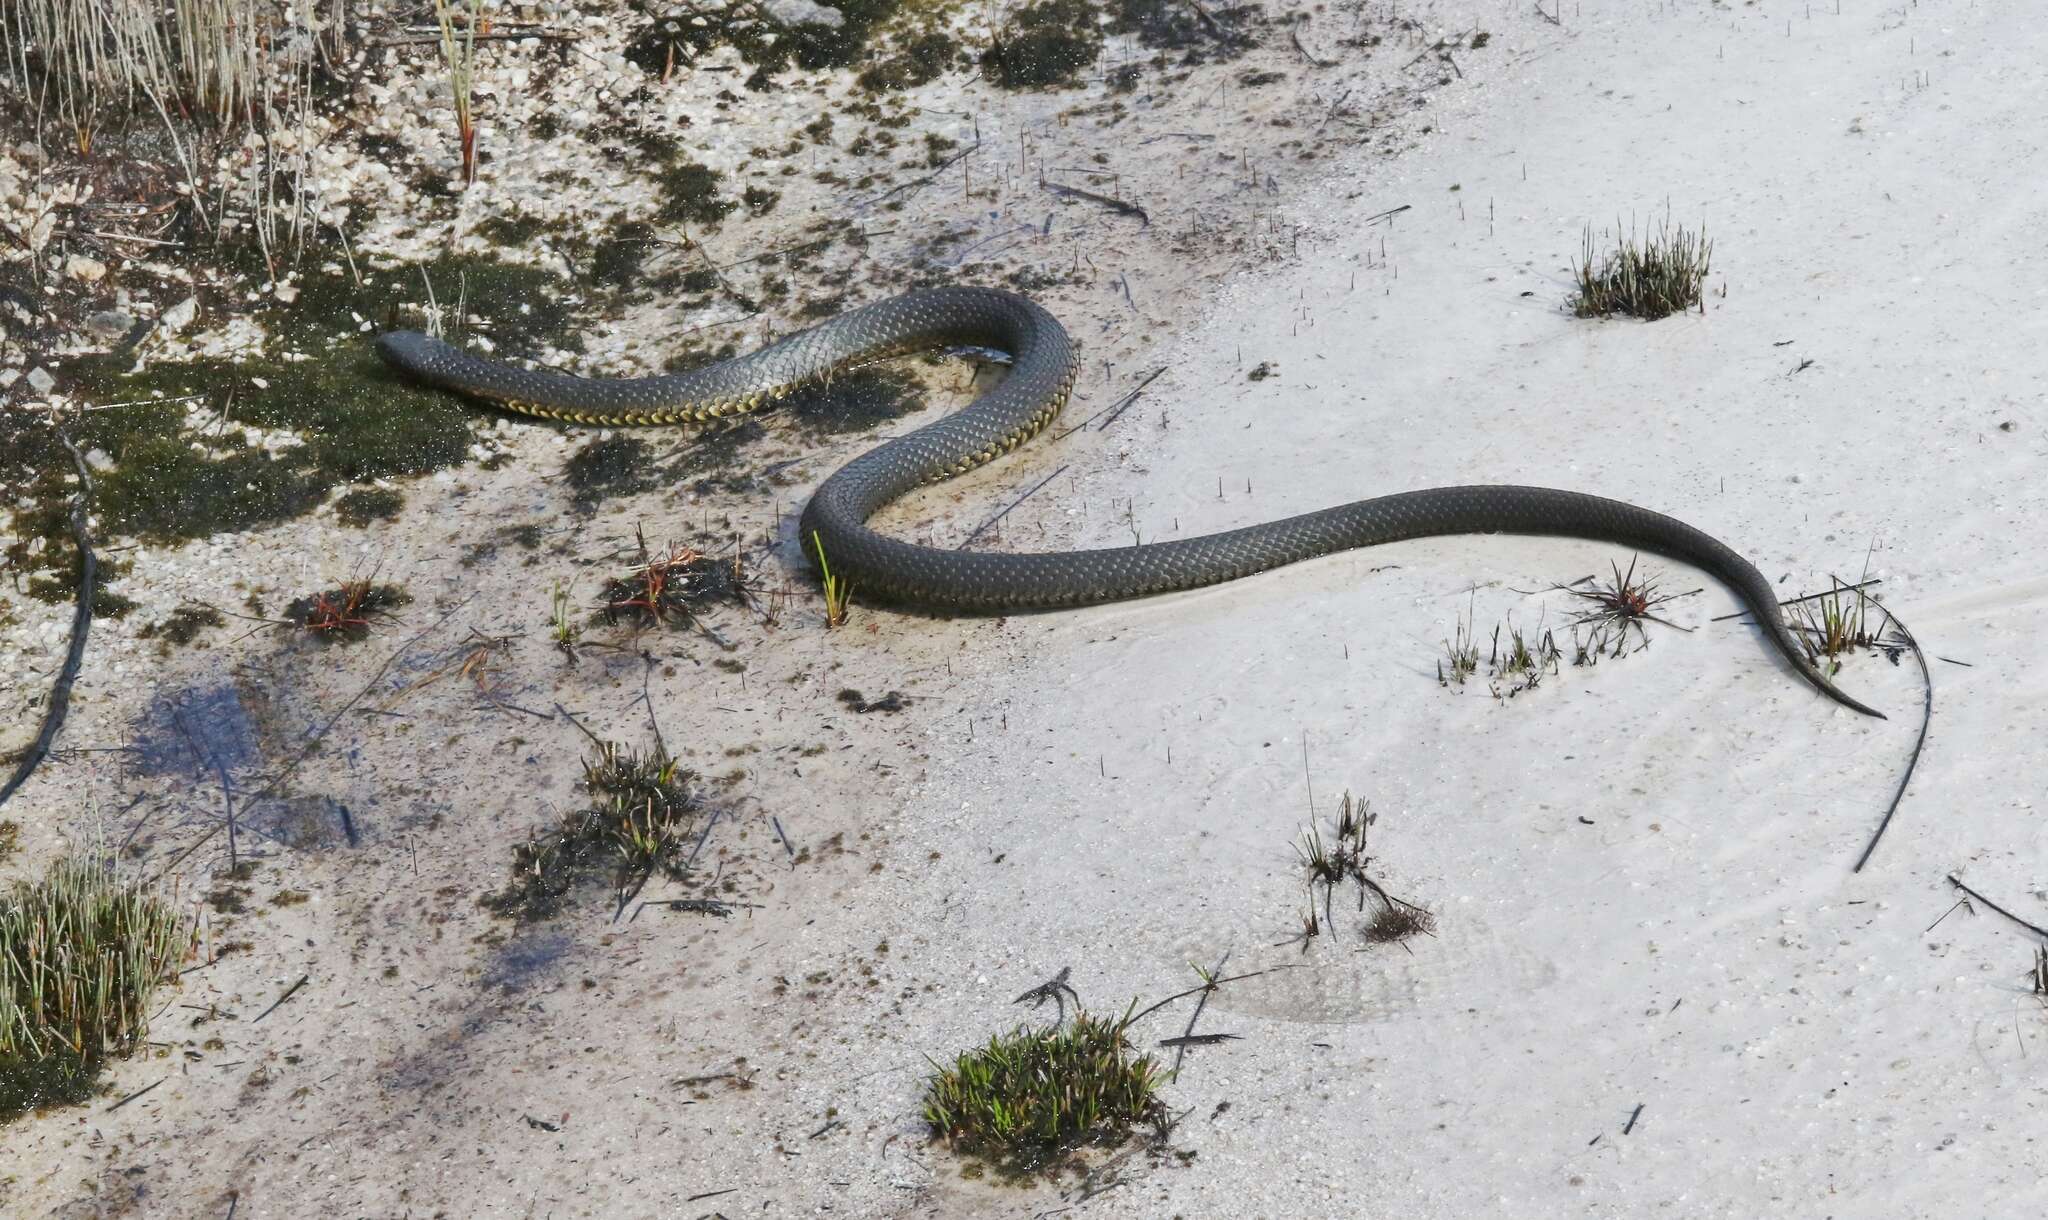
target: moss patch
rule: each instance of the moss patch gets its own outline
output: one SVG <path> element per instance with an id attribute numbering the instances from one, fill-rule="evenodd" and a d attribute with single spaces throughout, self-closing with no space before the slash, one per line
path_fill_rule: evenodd
<path id="1" fill-rule="evenodd" d="M 802 427 L 812 432 L 831 434 L 863 431 L 924 408 L 926 401 L 917 378 L 905 370 L 885 368 L 866 368 L 806 386 L 788 395 L 781 408 Z"/>
<path id="2" fill-rule="evenodd" d="M 103 355 L 82 357 L 58 372 L 64 393 L 97 406 L 75 425 L 74 438 L 97 465 L 95 507 L 102 538 L 137 537 L 159 545 L 271 525 L 306 514 L 345 483 L 431 472 L 464 461 L 473 442 L 473 410 L 452 396 L 419 388 L 395 376 L 375 357 L 362 324 L 399 320 L 399 307 L 420 296 L 420 267 L 370 274 L 359 286 L 346 275 L 307 274 L 293 302 L 265 301 L 250 312 L 270 336 L 262 351 L 249 356 L 156 362 L 132 372 L 132 362 Z M 16 485 L 29 505 L 17 508 L 4 555 L 19 570 L 52 579 L 68 598 L 78 565 L 67 516 L 69 457 L 41 419 L 0 418 L 0 482 Z M 515 351 L 543 335 L 555 340 L 574 333 L 557 278 L 543 271 L 486 260 L 448 258 L 424 268 L 445 299 L 463 285 L 472 311 L 492 320 L 492 338 Z"/>
<path id="3" fill-rule="evenodd" d="M 224 626 L 226 621 L 222 613 L 212 606 L 179 606 L 164 620 L 146 625 L 137 632 L 138 639 L 160 639 L 166 651 L 172 646 L 183 646 L 191 644 L 206 630 Z"/>
<path id="4" fill-rule="evenodd" d="M 394 489 L 380 488 L 361 488 L 346 493 L 335 503 L 337 518 L 343 525 L 361 529 L 374 521 L 394 519 L 405 501 L 403 495 Z"/>
<path id="5" fill-rule="evenodd" d="M 660 77 L 718 47 L 730 46 L 758 69 L 747 82 L 748 89 L 765 90 L 777 73 L 793 65 L 809 71 L 851 66 L 863 59 L 871 40 L 902 9 L 902 0 L 838 0 L 832 5 L 843 17 L 837 26 L 810 24 L 788 27 L 764 16 L 755 5 L 734 5 L 721 9 L 665 4 L 655 0 L 639 0 L 634 6 L 653 19 L 629 39 L 624 55 L 647 74 Z"/>
<path id="6" fill-rule="evenodd" d="M 859 74 L 857 82 L 861 87 L 872 92 L 892 91 L 916 87 L 936 79 L 954 66 L 959 58 L 959 44 L 944 31 L 936 30 L 909 37 Z"/>
<path id="7" fill-rule="evenodd" d="M 663 200 L 656 217 L 664 223 L 687 224 L 716 228 L 737 205 L 734 201 L 720 198 L 718 191 L 719 175 L 702 164 L 692 162 L 669 167 L 655 176 Z"/>
<path id="8" fill-rule="evenodd" d="M 981 58 L 984 70 L 996 84 L 1009 89 L 1034 89 L 1075 85 L 1083 72 L 1093 65 L 1103 45 L 1097 6 L 1085 0 L 1040 0 L 1017 9 L 997 34 Z"/>
<path id="9" fill-rule="evenodd" d="M 575 506 L 587 512 L 609 497 L 645 491 L 657 484 L 661 473 L 653 459 L 651 447 L 644 440 L 629 436 L 606 436 L 589 441 L 573 454 L 564 465 L 563 474 L 572 491 Z"/>

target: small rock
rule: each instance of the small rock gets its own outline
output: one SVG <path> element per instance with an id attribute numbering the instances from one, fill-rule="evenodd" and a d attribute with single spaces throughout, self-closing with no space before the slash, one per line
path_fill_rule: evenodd
<path id="1" fill-rule="evenodd" d="M 280 302 L 288 304 L 295 302 L 299 294 L 299 289 L 293 285 L 280 283 L 274 286 L 273 294 Z"/>
<path id="2" fill-rule="evenodd" d="M 159 319 L 159 325 L 166 334 L 177 334 L 192 324 L 196 317 L 197 301 L 194 295 L 164 310 Z"/>
<path id="3" fill-rule="evenodd" d="M 117 340 L 126 335 L 135 323 L 134 317 L 124 311 L 116 309 L 95 312 L 86 319 L 86 330 L 100 339 Z"/>
<path id="4" fill-rule="evenodd" d="M 837 28 L 843 24 L 844 16 L 838 9 L 824 6 L 809 0 L 765 0 L 761 6 L 775 21 L 787 27 L 815 25 Z"/>
<path id="5" fill-rule="evenodd" d="M 109 454 L 99 448 L 95 447 L 88 450 L 83 456 L 88 466 L 97 471 L 103 471 L 111 468 L 114 464 Z"/>
<path id="6" fill-rule="evenodd" d="M 87 283 L 97 282 L 105 276 L 107 269 L 105 264 L 95 259 L 79 254 L 71 254 L 64 263 L 64 271 L 66 275 Z"/>
<path id="7" fill-rule="evenodd" d="M 38 366 L 27 373 L 27 381 L 31 389 L 38 394 L 47 394 L 55 385 L 54 377 L 43 367 Z"/>

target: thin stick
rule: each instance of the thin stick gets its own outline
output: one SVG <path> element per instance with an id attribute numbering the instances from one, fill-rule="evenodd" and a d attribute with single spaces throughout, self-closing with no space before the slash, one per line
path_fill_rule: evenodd
<path id="1" fill-rule="evenodd" d="M 310 975 L 303 975 L 275 1001 L 251 1022 L 253 1024 L 262 1020 L 293 996 L 309 981 Z"/>
<path id="2" fill-rule="evenodd" d="M 1127 405 L 1153 380 L 1166 370 L 1163 366 L 1149 375 L 1132 391 L 1116 403 L 1104 408 L 1088 418 L 1055 434 L 1051 439 L 1057 441 L 1074 432 L 1086 428 L 1111 411 Z"/>
<path id="3" fill-rule="evenodd" d="M 963 550 L 1017 507 L 1068 469 L 1068 464 L 1061 467 L 1045 477 L 1010 504 L 985 521 L 968 535 L 955 549 Z"/>
<path id="4" fill-rule="evenodd" d="M 60 429 L 57 435 L 71 455 L 80 478 L 80 490 L 71 510 L 71 526 L 81 560 L 79 585 L 68 648 L 47 704 L 41 730 L 0 792 L 0 805 L 4 805 L 47 755 L 65 717 L 72 688 L 80 669 L 92 618 L 92 606 L 96 585 L 97 565 L 87 525 L 87 502 L 94 488 L 87 465 L 67 434 Z"/>
<path id="5" fill-rule="evenodd" d="M 1136 400 L 1146 387 L 1166 370 L 1164 365 L 1149 375 L 1121 401 L 1101 424 L 1097 426 L 1097 431 L 1102 431 L 1115 422 Z M 1127 300 L 1129 295 L 1128 280 L 1125 280 L 1125 289 Z"/>
<path id="6" fill-rule="evenodd" d="M 1216 966 L 1204 977 L 1207 983 L 1182 1035 L 1180 1044 L 1175 1046 L 1176 1056 L 1172 1073 L 1176 1078 L 1184 1058 L 1187 1040 L 1193 1038 L 1195 1025 L 1217 985 L 1213 980 L 1227 962 L 1229 954 L 1227 950 Z"/>
<path id="7" fill-rule="evenodd" d="M 2048 941 L 2048 929 L 2027 920 L 1989 899 L 1963 882 L 1952 874 L 1948 874 L 1945 880 L 1966 894 L 2002 915 Z"/>
<path id="8" fill-rule="evenodd" d="M 110 1113 L 123 1107 L 135 1100 L 159 1087 L 172 1077 L 167 1076 L 154 1083 L 126 1096 L 107 1108 L 105 1112 Z"/>
<path id="9" fill-rule="evenodd" d="M 1123 215 L 1134 216 L 1141 220 L 1141 228 L 1149 227 L 1149 215 L 1142 207 L 1130 202 L 1083 189 L 1043 180 L 1040 185 L 1045 189 L 1060 196 L 1078 198 L 1099 204 Z"/>
<path id="10" fill-rule="evenodd" d="M 1891 822 L 1905 794 L 1927 738 L 1932 712 L 1932 680 L 1925 656 L 1915 637 L 1891 611 L 1880 604 L 1879 608 L 1889 623 L 1910 647 L 1923 677 L 1923 719 L 1904 773 L 1880 823 L 1851 872 L 1860 872 L 1868 861 Z"/>
<path id="11" fill-rule="evenodd" d="M 1125 1025 L 1132 1024 L 1155 1011 L 1179 999 L 1218 988 L 1224 984 L 1251 978 L 1280 970 L 1298 968 L 1294 965 L 1288 964 L 1242 974 L 1208 982 L 1203 985 L 1169 996 L 1139 1012 L 1126 1020 Z"/>
<path id="12" fill-rule="evenodd" d="M 1832 589 L 1783 600 L 1777 604 L 1782 607 L 1831 596 L 1843 591 L 1859 591 L 1882 583 L 1882 578 L 1871 578 L 1852 585 L 1842 585 Z M 1739 618 L 1751 613 L 1746 609 L 1710 619 L 1716 622 Z"/>

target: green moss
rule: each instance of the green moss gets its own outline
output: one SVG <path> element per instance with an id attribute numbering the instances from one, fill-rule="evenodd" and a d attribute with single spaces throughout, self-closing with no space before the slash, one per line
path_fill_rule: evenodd
<path id="1" fill-rule="evenodd" d="M 719 175 L 699 163 L 685 163 L 664 170 L 655 177 L 663 199 L 656 218 L 665 223 L 681 223 L 715 227 L 738 205 L 718 195 Z"/>
<path id="2" fill-rule="evenodd" d="M 422 389 L 393 375 L 373 354 L 363 323 L 395 321 L 399 305 L 419 299 L 422 269 L 445 300 L 465 293 L 471 311 L 492 319 L 492 338 L 511 351 L 574 334 L 557 278 L 544 271 L 490 260 L 452 258 L 371 275 L 360 286 L 345 274 L 306 273 L 293 302 L 269 300 L 250 309 L 269 336 L 262 350 L 249 356 L 154 362 L 135 372 L 132 360 L 86 355 L 57 371 L 64 393 L 97 405 L 73 429 L 81 452 L 97 452 L 94 505 L 102 541 L 127 536 L 165 544 L 279 523 L 308 513 L 345 483 L 431 472 L 464 461 L 473 441 L 474 409 L 452 396 Z M 68 519 L 70 457 L 42 420 L 0 417 L 0 479 L 24 497 L 4 557 L 69 598 L 78 563 Z"/>
<path id="3" fill-rule="evenodd" d="M 926 405 L 921 386 L 913 375 L 895 368 L 864 368 L 795 390 L 780 407 L 803 427 L 815 433 L 830 434 L 863 431 L 922 409 Z"/>
<path id="4" fill-rule="evenodd" d="M 162 640 L 165 647 L 189 645 L 207 629 L 224 626 L 226 621 L 222 613 L 213 606 L 179 606 L 163 621 L 146 625 L 137 632 L 138 638 L 145 639 L 157 638 Z"/>
<path id="5" fill-rule="evenodd" d="M 879 60 L 861 72 L 856 82 L 863 88 L 875 92 L 900 90 L 920 86 L 938 78 L 953 66 L 959 55 L 958 43 L 943 30 L 933 30 L 908 38 Z"/>
<path id="6" fill-rule="evenodd" d="M 1076 84 L 1081 73 L 1094 64 L 1103 44 L 1097 6 L 1086 0 L 1040 0 L 1017 9 L 997 34 L 981 58 L 985 73 L 1000 86 L 1013 89 L 1062 87 Z"/>
<path id="7" fill-rule="evenodd" d="M 1156 51 L 1179 51 L 1178 63 L 1197 64 L 1212 56 L 1225 59 L 1233 58 L 1255 44 L 1246 31 L 1264 20 L 1257 6 L 1196 8 L 1180 0 L 1112 0 L 1108 7 L 1111 33 L 1135 35 L 1142 45 Z"/>
<path id="8" fill-rule="evenodd" d="M 361 488 L 345 493 L 336 503 L 337 518 L 344 525 L 355 528 L 364 528 L 373 521 L 395 519 L 404 502 L 403 494 L 394 489 L 382 488 Z"/>
<path id="9" fill-rule="evenodd" d="M 651 226 L 640 222 L 631 222 L 621 225 L 593 248 L 587 261 L 591 280 L 600 285 L 621 289 L 632 286 L 642 275 L 645 262 L 657 239 Z"/>
<path id="10" fill-rule="evenodd" d="M 576 506 L 586 512 L 609 497 L 643 491 L 652 486 L 658 474 L 647 442 L 633 436 L 609 436 L 590 440 L 568 459 L 563 469 L 563 474 L 572 491 Z"/>
<path id="11" fill-rule="evenodd" d="M 537 218 L 525 216 L 494 216 L 477 224 L 474 231 L 476 235 L 501 246 L 520 248 L 528 246 L 548 228 L 546 223 Z"/>
<path id="12" fill-rule="evenodd" d="M 902 6 L 902 0 L 838 0 L 832 5 L 843 17 L 837 26 L 811 24 L 789 27 L 759 16 L 756 6 L 738 6 L 722 11 L 691 9 L 682 10 L 643 1 L 641 11 L 658 10 L 657 17 L 628 39 L 624 56 L 650 76 L 660 77 L 716 48 L 730 45 L 758 69 L 745 84 L 756 91 L 769 87 L 775 74 L 793 65 L 808 70 L 852 66 L 865 58 L 869 43 Z"/>

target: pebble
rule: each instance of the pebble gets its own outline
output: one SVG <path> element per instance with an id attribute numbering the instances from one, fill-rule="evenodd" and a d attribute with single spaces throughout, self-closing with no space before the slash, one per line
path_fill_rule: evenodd
<path id="1" fill-rule="evenodd" d="M 123 310 L 114 309 L 94 312 L 86 319 L 86 329 L 97 337 L 109 340 L 117 340 L 126 335 L 135 323 L 134 317 Z"/>
<path id="2" fill-rule="evenodd" d="M 38 394 L 47 394 L 55 387 L 55 379 L 45 368 L 38 366 L 28 373 L 26 379 L 31 390 Z"/>
<path id="3" fill-rule="evenodd" d="M 164 310 L 159 319 L 159 325 L 166 334 L 176 334 L 189 327 L 196 318 L 197 304 L 196 296 L 190 297 Z"/>
<path id="4" fill-rule="evenodd" d="M 107 269 L 106 265 L 98 260 L 79 254 L 71 254 L 64 263 L 64 271 L 66 275 L 87 283 L 97 282 L 105 276 Z"/>

